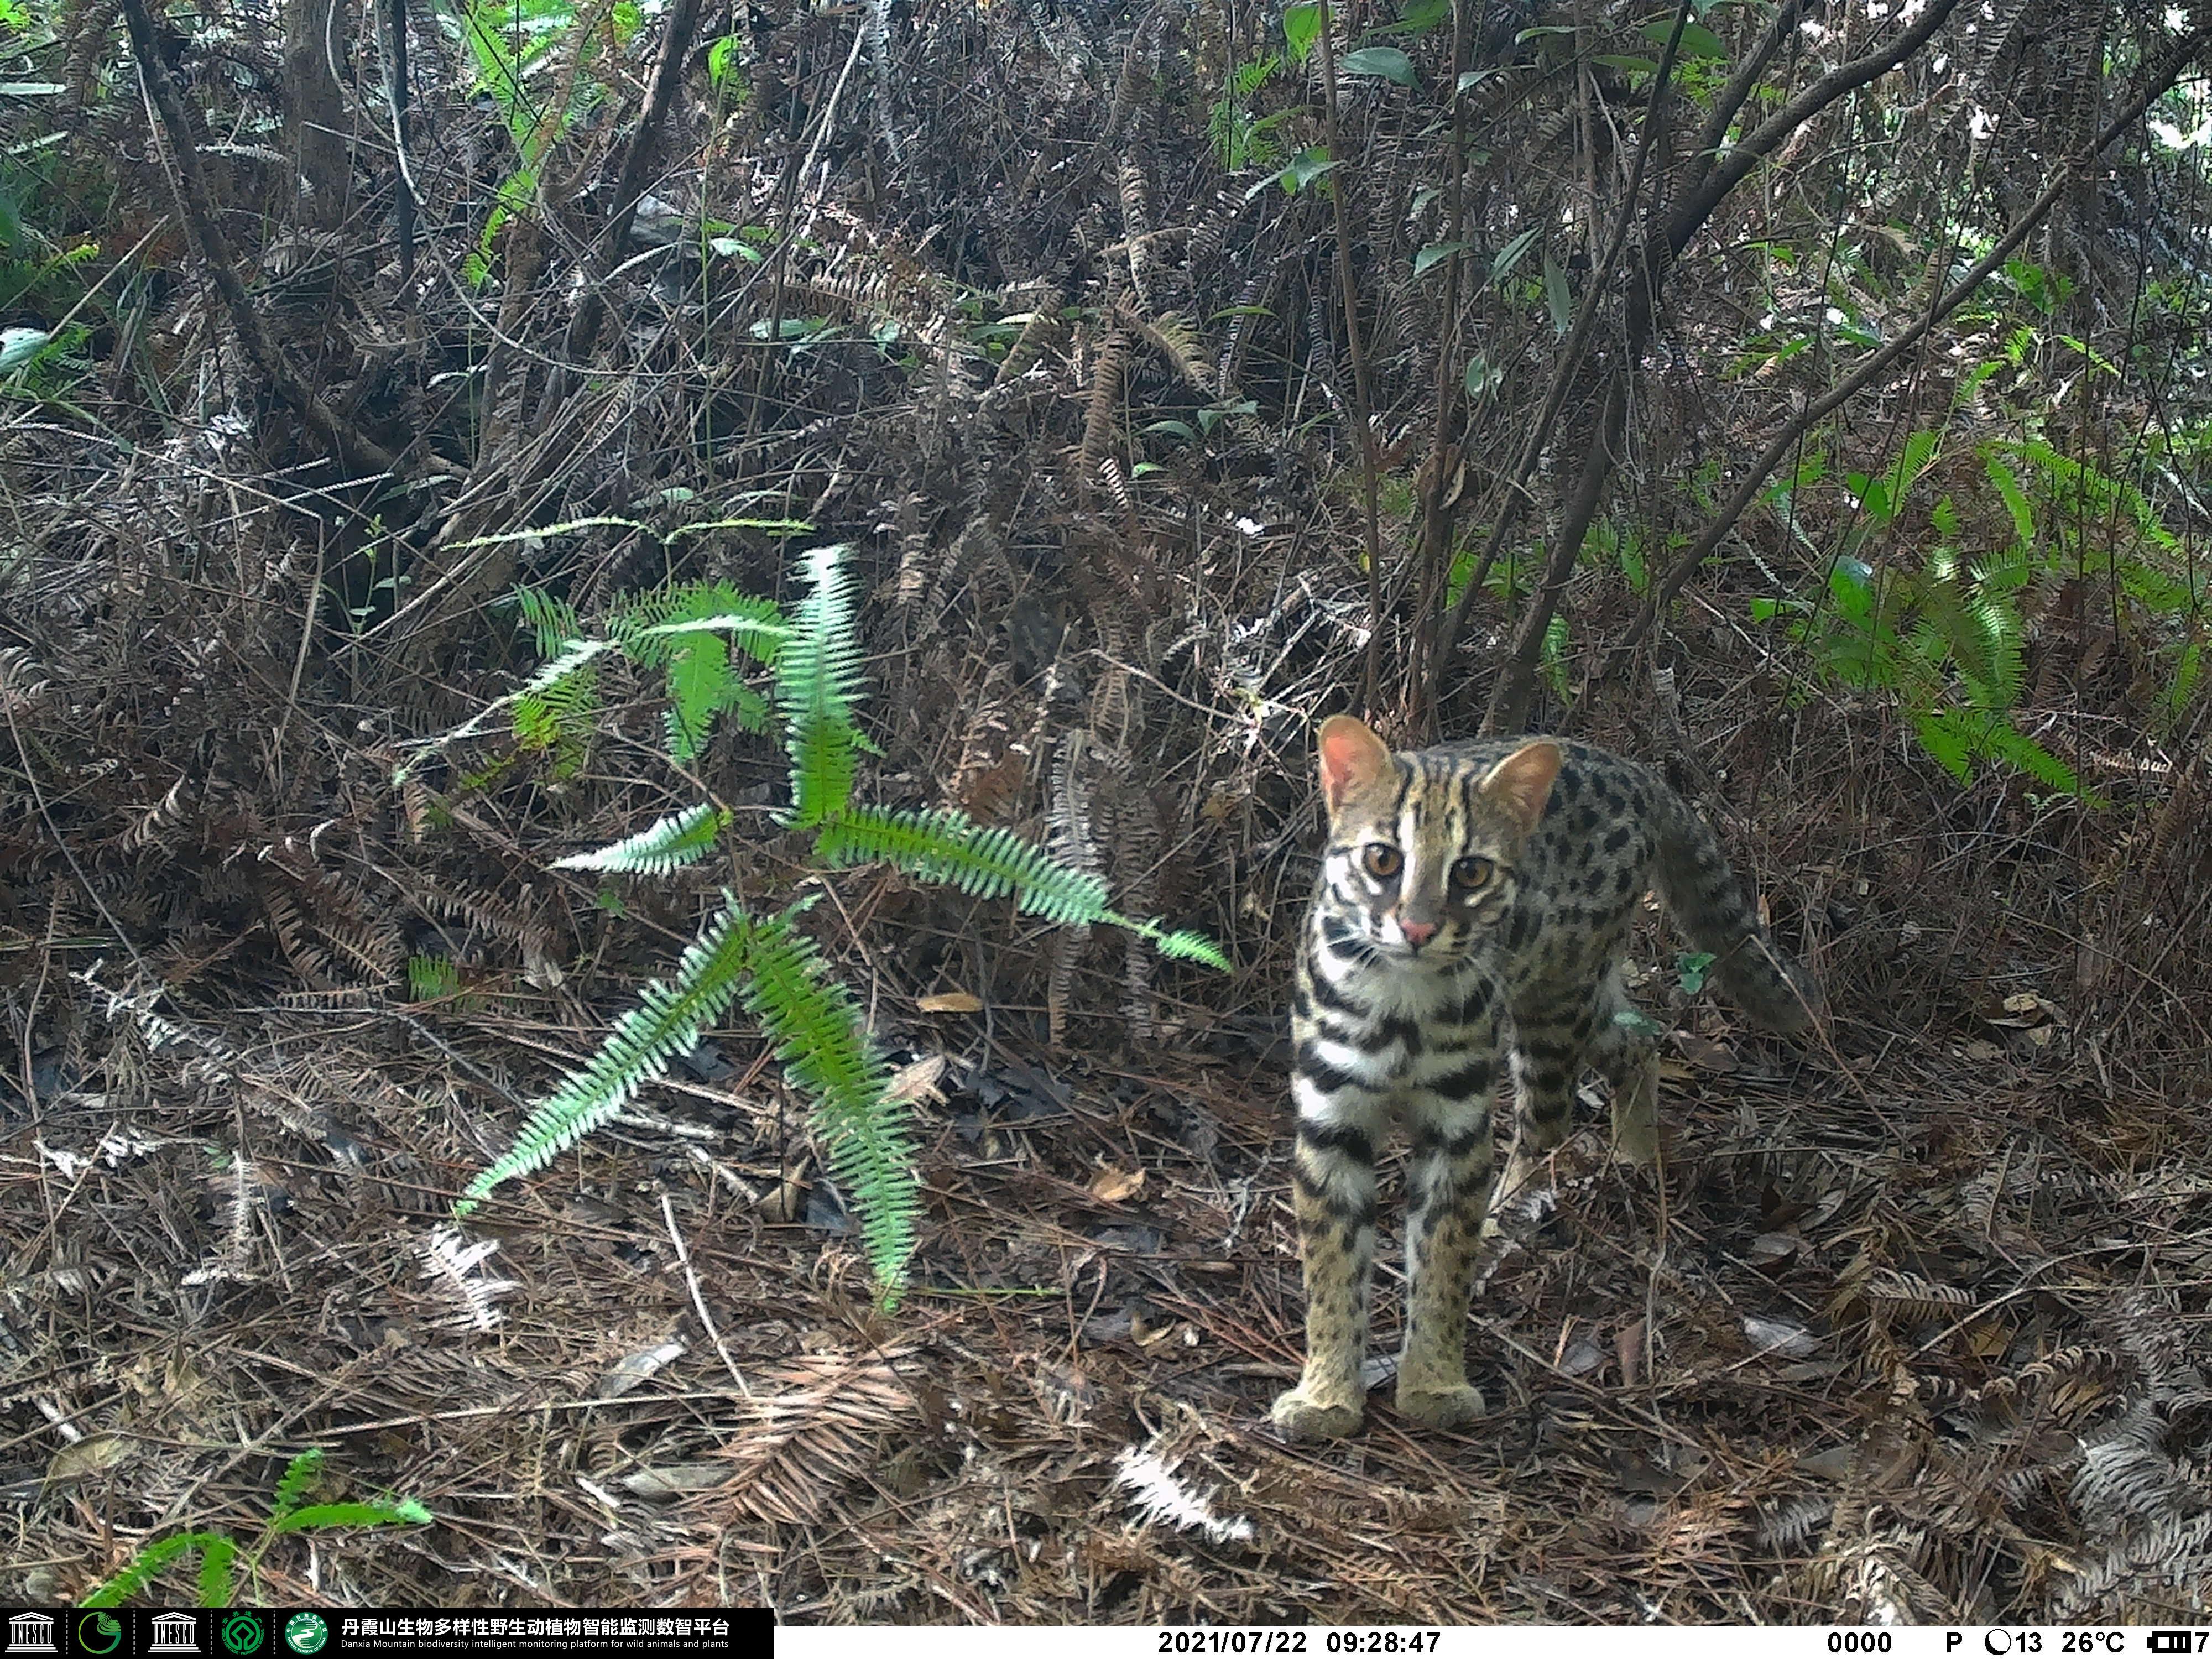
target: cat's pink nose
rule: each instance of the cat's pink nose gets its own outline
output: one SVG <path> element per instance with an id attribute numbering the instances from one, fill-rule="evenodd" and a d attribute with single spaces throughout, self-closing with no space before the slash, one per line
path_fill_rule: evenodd
<path id="1" fill-rule="evenodd" d="M 1401 920 L 1401 929 L 1410 944 L 1417 947 L 1425 945 L 1437 931 L 1437 924 L 1431 922 L 1419 922 Z"/>

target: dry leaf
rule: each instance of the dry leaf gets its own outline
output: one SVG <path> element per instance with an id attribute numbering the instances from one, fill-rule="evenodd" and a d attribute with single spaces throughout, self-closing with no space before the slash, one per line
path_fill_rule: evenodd
<path id="1" fill-rule="evenodd" d="M 1585 1335 L 1577 1335 L 1566 1347 L 1557 1364 L 1557 1368 L 1564 1376 L 1582 1376 L 1602 1365 L 1604 1356 L 1596 1343 Z"/>
<path id="2" fill-rule="evenodd" d="M 617 1397 L 647 1380 L 684 1352 L 684 1344 L 672 1340 L 624 1356 L 604 1376 L 598 1387 L 602 1397 Z"/>
<path id="3" fill-rule="evenodd" d="M 1690 1033 L 1677 1033 L 1677 1041 L 1686 1059 L 1694 1066 L 1705 1071 L 1716 1073 L 1732 1073 L 1736 1069 L 1737 1061 L 1733 1051 L 1723 1044 Z"/>
<path id="4" fill-rule="evenodd" d="M 1792 1358 L 1804 1358 L 1818 1350 L 1818 1339 L 1796 1322 L 1745 1315 L 1741 1320 L 1745 1336 L 1762 1352 L 1777 1353 Z"/>
<path id="5" fill-rule="evenodd" d="M 1144 1185 L 1146 1172 L 1141 1169 L 1132 1171 L 1123 1171 L 1109 1166 L 1098 1170 L 1089 1183 L 1088 1190 L 1092 1197 L 1104 1202 L 1119 1202 L 1139 1192 Z"/>
<path id="6" fill-rule="evenodd" d="M 937 1085 L 947 1066 L 947 1058 L 942 1052 L 925 1056 L 894 1071 L 885 1088 L 888 1099 L 899 1102 L 936 1101 L 940 1098 Z"/>
<path id="7" fill-rule="evenodd" d="M 808 1183 L 795 1175 L 785 1176 L 778 1187 L 763 1196 L 757 1207 L 764 1219 L 773 1224 L 791 1222 L 798 1218 L 802 1211 Z"/>
<path id="8" fill-rule="evenodd" d="M 967 991 L 953 991 L 923 996 L 917 1000 L 916 1008 L 922 1013 L 975 1013 L 981 1011 L 983 1005 L 980 998 Z"/>
<path id="9" fill-rule="evenodd" d="M 1793 1258 L 1803 1247 L 1803 1241 L 1794 1233 L 1786 1231 L 1768 1231 L 1756 1237 L 1747 1251 L 1747 1259 L 1755 1266 L 1768 1267 L 1783 1264 Z"/>
<path id="10" fill-rule="evenodd" d="M 1644 1346 L 1645 1321 L 1639 1319 L 1620 1329 L 1615 1338 L 1615 1351 L 1620 1365 L 1623 1386 L 1634 1388 L 1639 1381 Z"/>

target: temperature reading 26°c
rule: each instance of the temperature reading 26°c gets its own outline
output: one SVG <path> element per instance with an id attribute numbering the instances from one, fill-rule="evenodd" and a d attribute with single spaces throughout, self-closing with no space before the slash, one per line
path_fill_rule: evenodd
<path id="1" fill-rule="evenodd" d="M 2100 1630 L 2061 1631 L 2060 1653 L 2063 1655 L 2097 1656 L 2122 1654 L 2127 1650 L 2126 1632 L 2118 1629 Z"/>

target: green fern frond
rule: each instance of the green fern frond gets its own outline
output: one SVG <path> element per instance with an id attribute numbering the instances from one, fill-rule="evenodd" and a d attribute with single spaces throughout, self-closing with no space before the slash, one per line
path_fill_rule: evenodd
<path id="1" fill-rule="evenodd" d="M 858 744 L 853 711 L 865 690 L 849 583 L 841 561 L 847 549 L 835 545 L 808 550 L 804 558 L 810 591 L 796 610 L 775 662 L 776 699 L 788 727 L 787 744 L 792 758 L 793 825 L 810 828 L 839 815 L 849 800 L 857 770 Z"/>
<path id="2" fill-rule="evenodd" d="M 552 659 L 543 665 L 517 691 L 490 707 L 495 708 L 526 696 L 547 696 L 601 656 L 615 647 L 612 641 L 605 640 L 576 639 L 568 641 Z"/>
<path id="3" fill-rule="evenodd" d="M 647 829 L 591 853 L 576 854 L 553 861 L 553 868 L 665 876 L 679 867 L 696 861 L 711 849 L 729 820 L 729 813 L 703 802 L 659 820 Z"/>
<path id="4" fill-rule="evenodd" d="M 518 745 L 528 751 L 553 753 L 555 777 L 574 776 L 584 766 L 599 708 L 599 671 L 594 664 L 586 664 L 541 690 L 520 693 L 514 704 L 512 725 Z"/>
<path id="5" fill-rule="evenodd" d="M 1217 944 L 1200 932 L 1186 929 L 1164 933 L 1157 921 L 1138 921 L 1110 913 L 1106 919 L 1147 939 L 1163 956 L 1200 963 L 1225 973 L 1233 971 L 1233 964 Z"/>
<path id="6" fill-rule="evenodd" d="M 555 657 L 570 641 L 583 635 L 575 609 L 570 603 L 526 586 L 518 586 L 512 595 L 526 623 L 532 632 L 537 653 L 542 659 Z"/>
<path id="7" fill-rule="evenodd" d="M 1972 775 L 1972 750 L 1968 738 L 1948 715 L 1948 711 L 1915 712 L 1911 717 L 1923 749 L 1962 785 L 1970 782 Z"/>
<path id="8" fill-rule="evenodd" d="M 322 1467 L 325 1455 L 320 1448 L 309 1448 L 290 1460 L 276 1489 L 272 1502 L 270 1520 L 279 1522 L 297 1510 Z"/>
<path id="9" fill-rule="evenodd" d="M 94 1589 L 82 1604 L 87 1609 L 113 1608 L 146 1587 L 171 1561 L 191 1551 L 203 1552 L 199 1578 L 201 1607 L 231 1606 L 232 1565 L 237 1552 L 236 1543 L 226 1534 L 201 1531 L 173 1535 L 159 1540 L 141 1551 L 122 1571 Z"/>
<path id="10" fill-rule="evenodd" d="M 780 608 L 770 599 L 744 593 L 726 580 L 702 580 L 675 584 L 626 597 L 609 618 L 609 631 L 635 659 L 653 666 L 664 662 L 671 647 L 667 636 L 696 629 L 730 633 L 764 665 L 771 663 L 786 629 Z"/>
<path id="11" fill-rule="evenodd" d="M 506 1180 L 534 1173 L 616 1114 L 641 1085 L 662 1074 L 674 1056 L 695 1048 L 702 1028 L 720 1015 L 733 999 L 745 964 L 747 930 L 737 926 L 734 910 L 726 907 L 686 950 L 673 980 L 650 983 L 641 994 L 639 1006 L 623 1017 L 593 1056 L 539 1103 L 509 1152 L 472 1181 L 454 1211 L 465 1217 L 480 1200 Z"/>
<path id="12" fill-rule="evenodd" d="M 417 953 L 410 957 L 405 968 L 410 1000 L 417 1003 L 445 1000 L 458 994 L 460 985 L 459 970 L 449 957 Z"/>
<path id="13" fill-rule="evenodd" d="M 765 698 L 746 686 L 739 685 L 736 689 L 731 702 L 732 712 L 740 729 L 754 734 L 764 734 L 771 729 L 775 719 L 773 708 Z"/>
<path id="14" fill-rule="evenodd" d="M 731 667 L 729 651 L 733 644 L 764 664 L 772 665 L 787 631 L 779 609 L 771 600 L 742 593 L 725 580 L 683 583 L 629 599 L 610 620 L 610 631 L 630 658 L 647 666 L 665 668 L 671 707 L 666 714 L 667 748 L 672 758 L 685 765 L 695 762 L 708 738 L 714 717 L 739 702 L 741 688 Z"/>
<path id="15" fill-rule="evenodd" d="M 823 827 L 817 848 L 830 865 L 843 866 L 872 859 L 884 860 L 925 880 L 947 883 L 980 898 L 1016 892 L 1020 908 L 1066 926 L 1108 919 L 1108 889 L 1103 878 L 1075 869 L 1000 826 L 980 827 L 957 811 L 921 811 L 865 807 L 851 809 Z"/>
<path id="16" fill-rule="evenodd" d="M 668 661 L 666 682 L 671 704 L 665 714 L 666 750 L 679 765 L 695 763 L 711 733 L 714 718 L 733 702 L 738 686 L 730 669 L 727 645 L 719 635 L 707 630 L 690 629 L 668 636 L 676 647 Z"/>
<path id="17" fill-rule="evenodd" d="M 641 640 L 667 635 L 684 635 L 696 630 L 729 635 L 732 642 L 764 665 L 771 666 L 790 630 L 773 601 L 737 594 L 723 588 L 731 603 L 711 608 L 700 605 L 696 615 L 681 614 L 637 630 Z"/>
<path id="18" fill-rule="evenodd" d="M 791 1081 L 814 1102 L 813 1121 L 826 1158 L 859 1221 L 863 1245 L 886 1306 L 895 1306 L 904 1285 L 920 1206 L 902 1105 L 888 1099 L 888 1075 L 848 992 L 824 975 L 813 943 L 793 927 L 787 915 L 743 925 L 747 933 L 746 1005 L 769 1033 Z"/>
<path id="19" fill-rule="evenodd" d="M 532 696 L 543 698 L 545 694 L 614 647 L 613 641 L 603 640 L 575 640 L 565 646 L 553 660 L 545 663 L 519 689 L 489 702 L 464 723 L 414 745 L 412 757 L 395 769 L 392 778 L 395 785 L 404 781 L 422 761 L 461 740 L 483 732 L 495 715 Z"/>

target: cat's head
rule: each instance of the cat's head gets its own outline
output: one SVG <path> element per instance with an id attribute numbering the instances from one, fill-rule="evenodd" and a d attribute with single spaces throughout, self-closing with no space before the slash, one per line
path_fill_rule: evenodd
<path id="1" fill-rule="evenodd" d="M 1385 958 L 1443 969 L 1486 950 L 1510 911 L 1520 860 L 1545 809 L 1563 758 L 1557 744 L 1534 739 L 1489 768 L 1468 766 L 1447 752 L 1394 753 L 1368 726 L 1348 715 L 1325 720 L 1318 732 L 1319 774 L 1330 821 L 1323 878 L 1358 939 Z"/>

